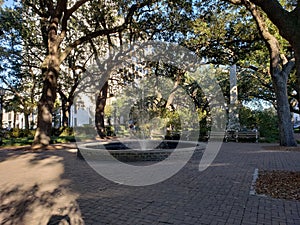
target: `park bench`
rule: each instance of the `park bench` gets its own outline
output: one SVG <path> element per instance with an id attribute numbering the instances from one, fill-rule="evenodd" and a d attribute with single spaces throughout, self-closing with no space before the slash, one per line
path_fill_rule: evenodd
<path id="1" fill-rule="evenodd" d="M 258 142 L 259 138 L 260 135 L 258 130 L 244 130 L 240 131 L 236 131 L 235 133 L 235 137 L 237 143 L 238 142 L 243 139 L 249 139 L 247 140 L 251 139 L 256 141 L 254 142 Z"/>
<path id="2" fill-rule="evenodd" d="M 220 141 L 222 139 L 223 141 L 228 142 L 229 138 L 230 140 L 231 135 L 228 131 L 224 131 L 218 132 L 220 131 L 216 132 L 217 131 L 212 132 L 210 131 L 208 136 L 209 140 L 214 141 Z"/>
<path id="3" fill-rule="evenodd" d="M 158 130 L 152 130 L 150 133 L 150 138 L 152 139 L 156 139 L 161 140 L 159 139 L 164 139 L 165 137 L 164 131 Z"/>
<path id="4" fill-rule="evenodd" d="M 238 142 L 241 140 L 246 140 L 244 139 L 251 140 L 255 140 L 255 142 L 258 142 L 259 138 L 259 131 L 255 130 L 245 130 L 237 131 L 227 130 L 224 132 L 210 132 L 209 135 L 209 139 L 212 140 L 216 140 L 222 138 L 223 138 L 224 141 L 227 142 L 231 140 Z"/>

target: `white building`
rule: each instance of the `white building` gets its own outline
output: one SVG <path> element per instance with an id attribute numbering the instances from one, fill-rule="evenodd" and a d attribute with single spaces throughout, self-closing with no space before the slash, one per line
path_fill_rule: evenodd
<path id="1" fill-rule="evenodd" d="M 2 120 L 3 128 L 8 129 L 14 128 L 25 129 L 25 117 L 23 113 L 14 113 L 13 111 L 7 112 L 4 109 Z M 37 118 L 37 116 L 33 114 L 31 114 L 28 119 L 29 119 L 29 128 L 36 128 Z"/>

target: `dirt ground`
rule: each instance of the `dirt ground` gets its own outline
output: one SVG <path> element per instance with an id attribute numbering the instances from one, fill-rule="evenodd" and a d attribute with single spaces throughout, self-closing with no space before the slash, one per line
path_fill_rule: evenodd
<path id="1" fill-rule="evenodd" d="M 282 171 L 260 171 L 259 173 L 259 177 L 256 182 L 255 187 L 257 194 L 261 194 L 273 197 L 274 198 L 285 199 L 300 200 L 300 172 Z"/>

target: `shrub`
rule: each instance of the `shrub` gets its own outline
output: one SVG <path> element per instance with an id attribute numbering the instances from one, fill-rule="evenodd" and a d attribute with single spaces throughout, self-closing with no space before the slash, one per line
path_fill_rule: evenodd
<path id="1" fill-rule="evenodd" d="M 71 127 L 65 127 L 63 131 L 60 135 L 61 136 L 74 136 L 74 129 Z"/>
<path id="2" fill-rule="evenodd" d="M 30 138 L 34 136 L 35 132 L 36 131 L 30 130 L 21 129 L 17 128 L 15 128 L 11 129 L 11 130 L 7 132 L 7 136 L 11 137 L 12 138 L 19 138 L 30 137 Z"/>
<path id="3" fill-rule="evenodd" d="M 244 107 L 240 109 L 240 123 L 242 127 L 244 126 L 251 129 L 255 127 L 257 127 L 260 133 L 261 139 L 262 140 L 266 142 L 274 142 L 278 141 L 279 134 L 278 125 L 278 120 L 276 112 L 272 109 L 265 109 L 260 111 L 258 110 L 252 110 L 249 108 Z"/>

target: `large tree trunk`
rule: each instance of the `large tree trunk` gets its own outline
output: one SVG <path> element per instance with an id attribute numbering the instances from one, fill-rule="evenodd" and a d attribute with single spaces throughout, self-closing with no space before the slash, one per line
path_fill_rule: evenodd
<path id="1" fill-rule="evenodd" d="M 243 3 L 252 14 L 257 24 L 260 33 L 265 43 L 268 48 L 270 57 L 270 72 L 275 91 L 277 108 L 277 113 L 279 121 L 279 137 L 280 145 L 285 146 L 296 146 L 297 144 L 295 140 L 291 118 L 290 105 L 288 100 L 287 87 L 287 82 L 288 78 L 293 66 L 293 62 L 287 60 L 285 56 L 281 54 L 280 44 L 279 43 L 275 36 L 274 36 L 268 31 L 268 27 L 265 23 L 264 19 L 256 5 L 252 3 L 248 0 L 244 0 L 244 3 Z"/>
<path id="2" fill-rule="evenodd" d="M 180 71 L 176 78 L 175 82 L 174 83 L 173 89 L 170 94 L 167 100 L 166 107 L 165 105 L 166 109 L 168 109 L 172 106 L 174 99 L 176 95 L 176 91 L 178 88 L 180 84 L 181 78 L 182 76 L 181 71 Z"/>
<path id="3" fill-rule="evenodd" d="M 76 89 L 77 85 L 74 85 L 72 88 L 71 92 L 69 93 L 69 97 L 68 97 L 60 90 L 58 90 L 59 95 L 60 94 L 62 105 L 62 126 L 65 128 L 70 126 L 70 122 L 71 108 L 72 104 L 73 106 L 74 97 L 74 93 Z"/>
<path id="4" fill-rule="evenodd" d="M 72 103 L 71 103 L 68 101 L 62 101 L 62 126 L 65 127 L 69 127 L 70 118 L 70 114 L 71 108 Z"/>
<path id="5" fill-rule="evenodd" d="M 104 115 L 104 111 L 106 103 L 108 88 L 108 82 L 107 80 L 101 89 L 99 95 L 97 96 L 96 103 L 95 121 L 95 125 L 97 130 L 98 135 L 102 138 L 103 138 L 106 136 L 105 132 Z"/>
<path id="6" fill-rule="evenodd" d="M 59 53 L 60 38 L 57 34 L 58 26 L 61 16 L 60 13 L 63 13 L 58 11 L 57 17 L 53 17 L 49 26 L 47 33 L 48 46 L 47 47 L 48 53 L 46 58 L 42 66 L 42 73 L 44 77 L 42 93 L 41 98 L 38 104 L 38 117 L 36 134 L 35 135 L 33 145 L 38 147 L 42 145 L 42 146 L 46 146 L 50 144 L 51 135 L 52 129 L 52 115 L 57 92 L 57 81 L 59 73 L 60 61 L 60 51 Z"/>
<path id="7" fill-rule="evenodd" d="M 288 100 L 287 85 L 287 78 L 281 74 L 275 74 L 273 77 L 273 82 L 276 95 L 276 99 L 279 130 L 279 135 L 280 145 L 283 146 L 296 146 L 296 143 L 294 137 L 293 126 L 291 120 L 290 105 Z"/>
<path id="8" fill-rule="evenodd" d="M 49 145 L 51 137 L 52 127 L 52 115 L 54 106 L 55 98 L 56 100 L 57 76 L 57 72 L 52 70 L 47 70 L 45 73 L 45 79 L 43 85 L 42 95 L 40 100 L 38 104 L 38 114 L 37 129 L 34 140 L 34 145 L 45 145 L 43 146 Z"/>
<path id="9" fill-rule="evenodd" d="M 24 112 L 25 124 L 25 130 L 28 131 L 29 129 L 29 114 Z"/>
<path id="10" fill-rule="evenodd" d="M 67 103 L 67 104 L 64 108 L 63 106 L 62 112 L 63 116 L 62 114 L 62 123 L 63 127 L 69 127 L 70 123 L 70 108 L 71 108 L 69 103 Z"/>

